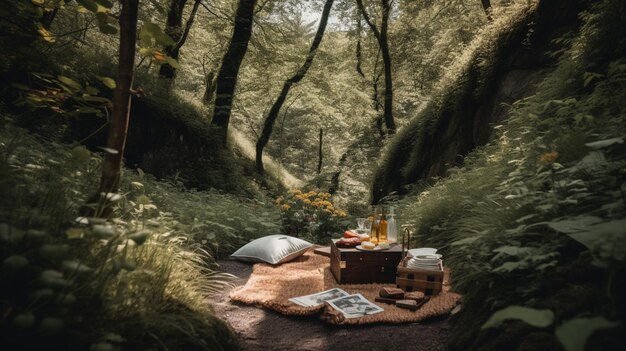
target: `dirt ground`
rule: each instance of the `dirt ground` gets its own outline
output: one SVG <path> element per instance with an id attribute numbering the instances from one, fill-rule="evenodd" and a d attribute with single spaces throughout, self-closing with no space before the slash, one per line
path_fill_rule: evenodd
<path id="1" fill-rule="evenodd" d="M 214 301 L 214 310 L 219 317 L 229 322 L 239 337 L 243 350 L 380 350 L 391 351 L 395 350 L 436 351 L 445 350 L 450 326 L 447 319 L 432 321 L 423 324 L 417 323 L 393 325 L 380 324 L 360 326 L 337 326 L 326 324 L 316 315 L 305 317 L 295 317 L 285 316 L 271 310 L 230 302 L 229 291 Z M 251 274 L 252 265 L 236 261 L 219 261 L 221 271 L 230 273 L 238 277 L 234 282 L 235 286 L 244 285 Z"/>

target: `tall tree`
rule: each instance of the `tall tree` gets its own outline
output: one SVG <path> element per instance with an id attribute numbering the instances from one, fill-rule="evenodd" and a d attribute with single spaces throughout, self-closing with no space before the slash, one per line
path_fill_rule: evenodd
<path id="1" fill-rule="evenodd" d="M 304 63 L 293 76 L 286 80 L 278 97 L 272 106 L 265 120 L 262 132 L 256 144 L 256 168 L 258 172 L 263 173 L 264 169 L 262 159 L 263 151 L 268 142 L 272 132 L 274 124 L 292 86 L 300 81 L 304 78 L 314 59 L 318 48 L 323 38 L 328 19 L 334 0 L 326 0 L 319 23 L 318 28 Z"/>
<path id="2" fill-rule="evenodd" d="M 392 70 L 392 66 L 390 52 L 388 42 L 388 24 L 391 8 L 389 0 L 381 0 L 382 14 L 380 29 L 377 26 L 372 20 L 364 5 L 362 0 L 357 0 L 358 7 L 362 14 L 364 19 L 370 28 L 378 43 L 381 51 L 383 62 L 385 86 L 384 101 L 384 119 L 388 134 L 394 134 L 396 130 L 395 121 L 393 115 L 393 93 Z"/>
<path id="3" fill-rule="evenodd" d="M 177 60 L 179 57 L 180 50 L 186 41 L 198 10 L 201 0 L 195 0 L 190 14 L 184 28 L 181 28 L 182 24 L 183 10 L 187 0 L 172 0 L 168 11 L 166 33 L 175 41 L 175 45 L 166 46 L 164 49 L 167 55 Z M 176 69 L 168 63 L 163 63 L 160 68 L 159 73 L 160 78 L 170 79 L 169 84 L 171 84 L 176 73 Z"/>
<path id="4" fill-rule="evenodd" d="M 122 6 L 121 13 L 119 18 L 120 30 L 119 59 L 116 75 L 116 85 L 112 101 L 113 107 L 111 122 L 108 135 L 107 147 L 109 151 L 104 158 L 99 193 L 115 193 L 119 188 L 121 178 L 122 162 L 126 141 L 130 111 L 131 99 L 131 91 L 133 80 L 137 31 L 137 21 L 139 0 L 121 0 Z"/>
<path id="5" fill-rule="evenodd" d="M 221 66 L 216 81 L 216 94 L 215 105 L 211 125 L 217 129 L 217 136 L 221 141 L 223 145 L 226 145 L 234 91 L 236 87 L 237 79 L 241 63 L 246 53 L 252 30 L 255 4 L 257 0 L 239 0 L 238 6 L 235 18 L 235 24 L 231 40 L 227 51 L 223 57 Z"/>

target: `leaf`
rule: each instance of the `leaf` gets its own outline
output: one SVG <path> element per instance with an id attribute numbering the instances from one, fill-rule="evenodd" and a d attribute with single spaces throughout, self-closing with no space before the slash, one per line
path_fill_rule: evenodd
<path id="1" fill-rule="evenodd" d="M 83 89 L 82 88 L 81 84 L 70 78 L 65 76 L 57 76 L 58 80 L 63 84 L 70 88 L 71 90 L 76 91 L 80 91 Z"/>
<path id="2" fill-rule="evenodd" d="M 495 252 L 500 253 L 504 253 L 513 256 L 517 256 L 521 254 L 526 254 L 533 249 L 528 247 L 508 246 L 503 246 L 492 250 Z"/>
<path id="3" fill-rule="evenodd" d="M 156 61 L 161 62 L 165 62 L 167 57 L 167 56 L 162 53 L 163 52 L 157 51 L 156 50 L 152 52 L 152 55 Z"/>
<path id="4" fill-rule="evenodd" d="M 92 12 L 97 12 L 98 8 L 96 1 L 92 0 L 76 0 L 78 3 L 88 10 Z"/>
<path id="5" fill-rule="evenodd" d="M 480 329 L 485 329 L 499 326 L 503 321 L 512 319 L 515 320 L 520 320 L 534 327 L 546 327 L 551 325 L 554 321 L 554 313 L 550 310 L 545 309 L 541 310 L 520 306 L 514 306 L 509 306 L 494 313 Z"/>
<path id="6" fill-rule="evenodd" d="M 96 88 L 91 86 L 87 86 L 85 89 L 86 92 L 91 95 L 95 95 L 99 94 L 100 90 Z"/>
<path id="7" fill-rule="evenodd" d="M 108 9 L 112 8 L 113 7 L 113 3 L 111 1 L 107 0 L 94 0 L 97 4 Z"/>
<path id="8" fill-rule="evenodd" d="M 626 228 L 626 218 L 621 220 L 614 220 L 590 226 L 587 231 L 576 233 L 567 233 L 571 238 L 586 246 L 587 248 L 592 249 L 599 243 L 607 242 L 610 239 L 619 236 L 625 236 L 626 234 L 624 228 Z"/>
<path id="9" fill-rule="evenodd" d="M 506 273 L 519 269 L 524 269 L 528 268 L 529 264 L 526 260 L 520 260 L 522 261 L 510 262 L 506 262 L 500 266 L 492 270 L 493 272 L 498 273 Z"/>
<path id="10" fill-rule="evenodd" d="M 111 89 L 115 89 L 116 88 L 116 84 L 115 80 L 109 77 L 100 76 L 96 76 L 96 78 L 102 82 L 105 86 Z"/>
<path id="11" fill-rule="evenodd" d="M 98 114 L 102 112 L 98 109 L 90 107 L 81 107 L 77 109 L 76 112 L 83 114 Z"/>
<path id="12" fill-rule="evenodd" d="M 547 222 L 548 226 L 554 230 L 561 233 L 570 234 L 582 232 L 587 232 L 590 226 L 594 224 L 598 223 L 602 221 L 602 219 L 597 217 L 591 216 L 584 216 L 580 217 L 576 217 L 560 221 L 555 221 Z"/>
<path id="13" fill-rule="evenodd" d="M 167 63 L 172 67 L 175 69 L 180 69 L 180 64 L 179 66 L 178 61 L 171 57 L 167 56 L 166 59 L 166 63 Z"/>
<path id="14" fill-rule="evenodd" d="M 466 238 L 459 240 L 455 241 L 450 244 L 453 246 L 458 246 L 470 244 L 474 242 L 480 238 L 479 236 L 475 236 L 473 237 Z"/>
<path id="15" fill-rule="evenodd" d="M 140 36 L 142 40 L 147 40 L 145 39 L 153 38 L 158 46 L 172 46 L 176 44 L 175 42 L 169 35 L 165 34 L 159 26 L 151 22 L 147 22 L 142 27 Z"/>
<path id="16" fill-rule="evenodd" d="M 91 158 L 91 154 L 89 150 L 87 150 L 85 146 L 80 145 L 73 148 L 71 152 L 72 156 L 73 157 L 77 159 L 83 161 L 92 159 Z"/>
<path id="17" fill-rule="evenodd" d="M 119 153 L 119 151 L 111 148 L 106 147 L 102 147 L 100 145 L 98 148 L 109 154 L 115 155 Z"/>
<path id="18" fill-rule="evenodd" d="M 113 35 L 117 34 L 118 30 L 118 28 L 110 24 L 106 23 L 98 22 L 98 26 L 101 33 L 106 34 Z"/>
<path id="19" fill-rule="evenodd" d="M 616 326 L 618 323 L 610 321 L 603 317 L 594 317 L 592 318 L 579 318 L 571 319 L 558 326 L 555 332 L 558 339 L 565 349 L 567 351 L 584 351 L 586 342 L 591 335 L 598 330 L 610 328 Z"/>
<path id="20" fill-rule="evenodd" d="M 52 43 L 53 43 L 56 41 L 56 37 L 50 32 L 40 24 L 38 24 L 38 31 L 40 34 L 42 39 L 47 42 Z"/>
<path id="21" fill-rule="evenodd" d="M 138 245 L 142 245 L 147 239 L 150 236 L 151 232 L 150 230 L 144 230 L 128 235 L 128 238 L 132 240 Z"/>
<path id="22" fill-rule="evenodd" d="M 584 144 L 594 150 L 605 148 L 615 144 L 623 144 L 624 142 L 624 137 L 617 137 L 619 138 L 614 138 L 597 141 L 589 143 Z"/>
<path id="23" fill-rule="evenodd" d="M 81 228 L 68 228 L 65 233 L 68 239 L 81 239 L 84 235 L 84 230 Z"/>

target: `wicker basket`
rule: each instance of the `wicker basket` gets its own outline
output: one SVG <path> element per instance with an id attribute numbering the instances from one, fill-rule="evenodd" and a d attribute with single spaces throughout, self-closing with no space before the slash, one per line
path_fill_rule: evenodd
<path id="1" fill-rule="evenodd" d="M 435 271 L 431 270 L 426 270 L 411 268 L 407 268 L 407 263 L 411 258 L 406 256 L 410 246 L 410 232 L 409 228 L 405 228 L 404 234 L 402 240 L 402 259 L 397 267 L 396 278 L 396 283 L 397 287 L 402 289 L 407 292 L 414 291 L 420 291 L 427 295 L 437 295 L 442 291 L 444 274 L 443 268 L 440 264 L 440 270 Z"/>

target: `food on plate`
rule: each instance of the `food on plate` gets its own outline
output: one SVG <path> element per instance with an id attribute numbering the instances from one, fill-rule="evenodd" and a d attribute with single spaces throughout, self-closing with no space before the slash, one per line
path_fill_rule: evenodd
<path id="1" fill-rule="evenodd" d="M 390 247 L 389 243 L 386 241 L 383 241 L 379 242 L 378 246 L 382 249 L 389 249 Z"/>
<path id="2" fill-rule="evenodd" d="M 370 241 L 370 238 L 368 234 L 363 234 L 359 235 L 359 237 L 361 241 L 361 242 Z"/>
<path id="3" fill-rule="evenodd" d="M 360 235 L 356 233 L 349 230 L 346 230 L 343 235 L 344 238 L 358 238 L 359 236 Z"/>
<path id="4" fill-rule="evenodd" d="M 336 246 L 339 247 L 346 248 L 355 247 L 360 244 L 360 240 L 357 236 L 352 238 L 342 238 L 335 242 Z"/>
<path id="5" fill-rule="evenodd" d="M 369 242 L 362 242 L 361 244 L 361 248 L 368 250 L 372 250 L 377 246 L 373 243 L 368 241 Z"/>

